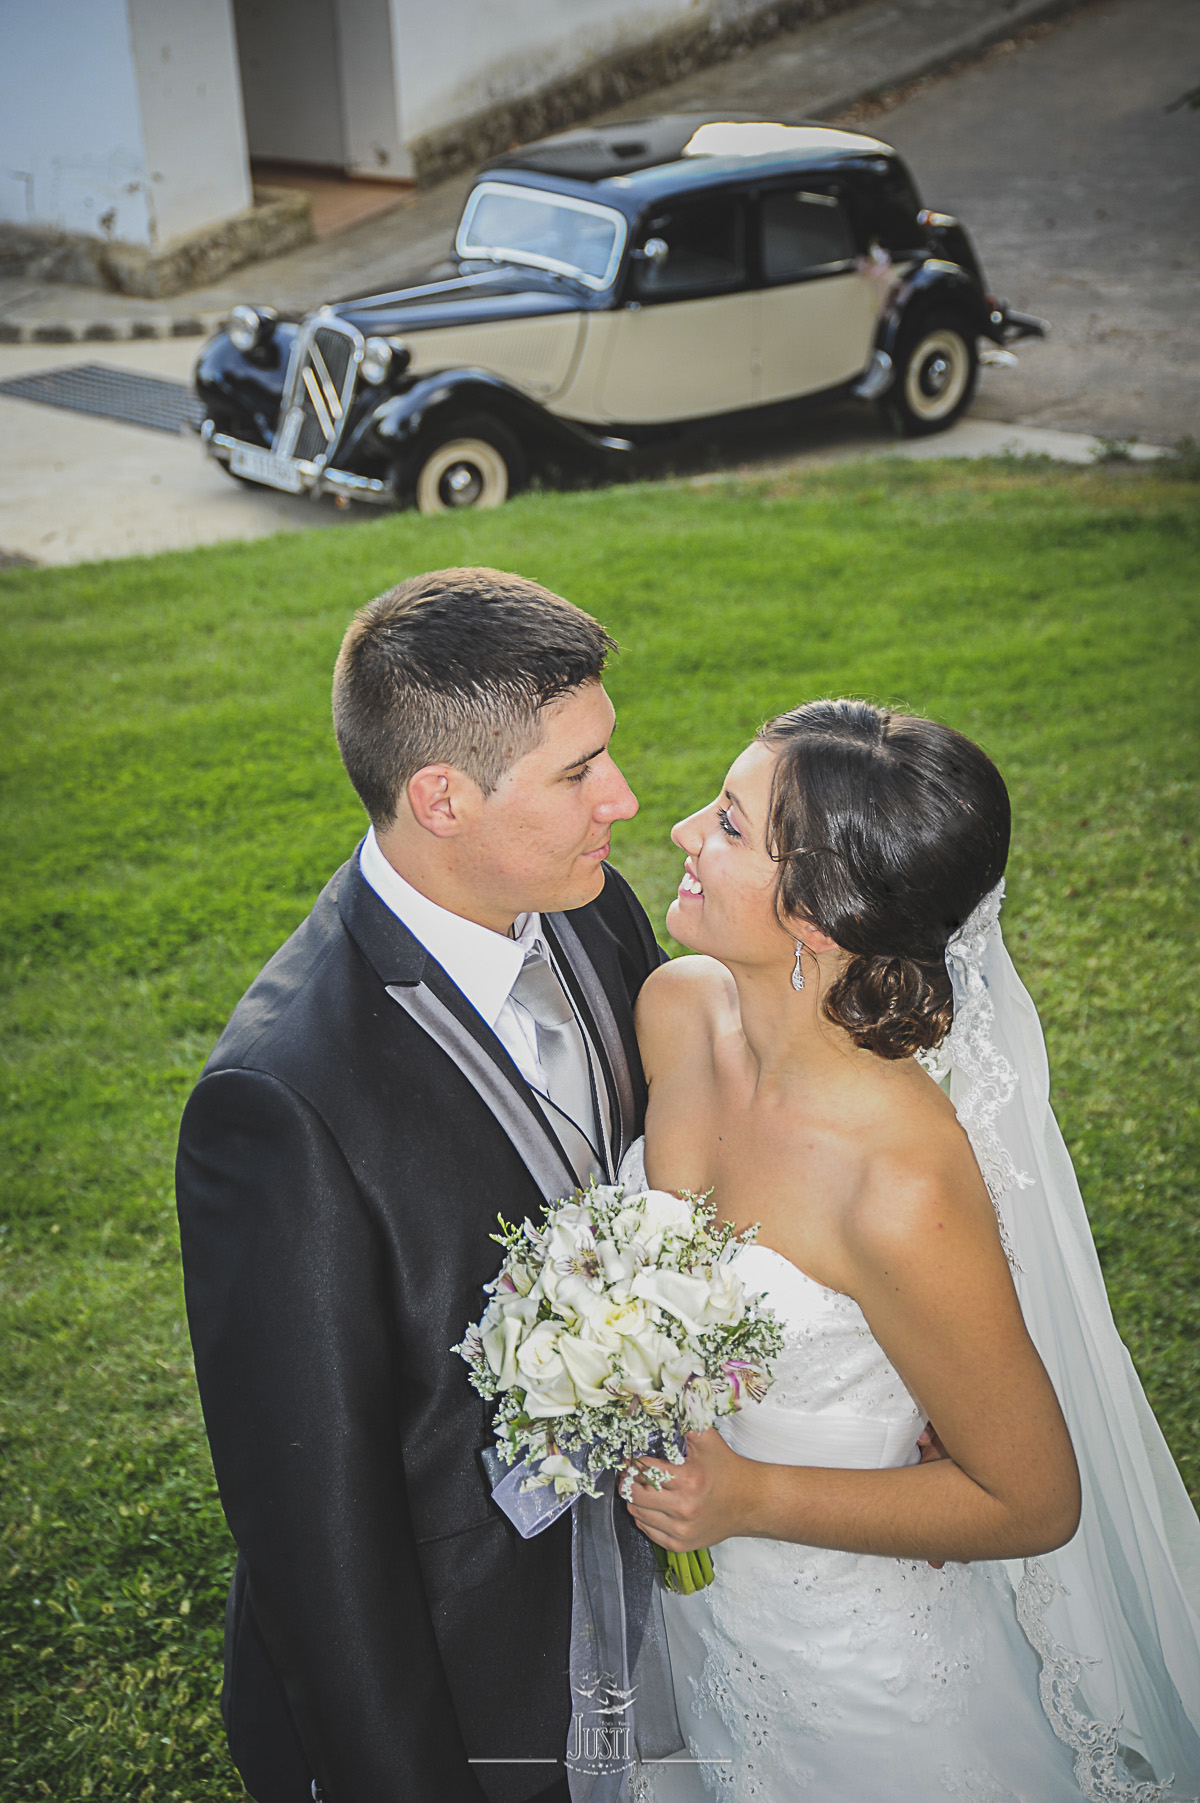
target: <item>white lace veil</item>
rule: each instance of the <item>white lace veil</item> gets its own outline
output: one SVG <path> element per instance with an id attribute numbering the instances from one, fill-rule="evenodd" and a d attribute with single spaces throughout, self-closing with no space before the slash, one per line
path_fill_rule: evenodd
<path id="1" fill-rule="evenodd" d="M 1042 1702 L 1056 1735 L 1073 1749 L 1082 1795 L 1099 1803 L 1172 1803 L 1200 1795 L 1200 1524 L 1116 1328 L 1072 1163 L 1051 1108 L 1046 1051 L 1038 1014 L 1004 946 L 999 919 L 1003 881 L 982 902 L 946 949 L 956 1011 L 945 1045 L 922 1061 L 948 1088 L 994 1201 L 1025 1320 L 1059 1397 L 1078 1457 L 1083 1487 L 1082 1523 L 1074 1539 L 1057 1553 L 1008 1565 L 1021 1626 L 1040 1657 Z"/>

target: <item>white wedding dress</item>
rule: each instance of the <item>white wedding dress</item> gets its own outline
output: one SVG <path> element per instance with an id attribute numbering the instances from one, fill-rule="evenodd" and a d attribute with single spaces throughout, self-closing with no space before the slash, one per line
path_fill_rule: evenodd
<path id="1" fill-rule="evenodd" d="M 778 1541 L 734 1537 L 714 1549 L 715 1582 L 696 1596 L 662 1595 L 674 1695 L 687 1752 L 640 1765 L 630 1794 L 663 1803 L 1028 1803 L 1200 1803 L 1200 1524 L 1114 1324 L 1078 1184 L 1050 1104 L 1044 1040 L 1036 1011 L 1003 945 L 1000 883 L 946 947 L 955 1003 L 953 1031 L 926 1067 L 946 1083 L 991 1194 L 1027 1327 L 1060 1398 L 1081 1470 L 1083 1505 L 1079 1532 L 1059 1552 L 1023 1561 L 946 1565 L 829 1551 Z M 748 1288 L 766 1295 L 786 1333 L 769 1393 L 719 1425 L 739 1455 L 772 1463 L 877 1470 L 915 1463 L 924 1418 L 851 1298 L 823 1287 L 775 1251 L 751 1243 L 732 1255 Z M 620 1176 L 634 1188 L 646 1184 L 641 1143 L 629 1152 Z"/>
<path id="2" fill-rule="evenodd" d="M 769 1540 L 734 1538 L 715 1548 L 713 1586 L 693 1597 L 662 1597 L 679 1719 L 692 1761 L 652 1767 L 654 1803 L 793 1803 L 932 1803 L 938 1798 L 983 1803 L 1079 1803 L 1071 1751 L 1055 1737 L 1038 1698 L 1039 1661 L 1017 1622 L 1012 1586 L 1002 1566 L 948 1564 L 939 1572 L 924 1562 L 858 1555 Z M 768 1397 L 719 1424 L 727 1443 L 745 1457 L 786 1464 L 863 1469 L 891 1468 L 914 1463 L 924 1419 L 851 1299 L 820 1285 L 774 1251 L 750 1244 L 734 1256 L 747 1288 L 764 1293 L 785 1328 L 786 1341 Z"/>

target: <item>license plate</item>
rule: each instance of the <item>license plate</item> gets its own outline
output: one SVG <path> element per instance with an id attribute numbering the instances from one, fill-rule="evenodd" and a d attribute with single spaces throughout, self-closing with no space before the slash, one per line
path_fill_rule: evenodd
<path id="1" fill-rule="evenodd" d="M 231 470 L 236 475 L 292 493 L 301 493 L 305 487 L 305 476 L 291 461 L 264 450 L 238 444 L 233 447 L 230 459 Z"/>

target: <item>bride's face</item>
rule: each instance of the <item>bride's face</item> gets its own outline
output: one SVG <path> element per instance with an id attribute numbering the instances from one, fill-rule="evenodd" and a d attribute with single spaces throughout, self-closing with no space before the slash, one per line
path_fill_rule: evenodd
<path id="1" fill-rule="evenodd" d="M 686 854 L 684 875 L 667 916 L 667 929 L 680 944 L 729 964 L 785 964 L 792 955 L 793 940 L 775 916 L 774 897 L 778 868 L 766 849 L 767 821 L 775 754 L 756 740 L 733 763 L 720 794 L 709 805 L 674 826 L 671 839 Z"/>

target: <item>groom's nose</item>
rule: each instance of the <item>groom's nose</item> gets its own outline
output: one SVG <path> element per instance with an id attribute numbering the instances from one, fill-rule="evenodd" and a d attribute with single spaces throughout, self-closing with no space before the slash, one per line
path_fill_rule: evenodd
<path id="1" fill-rule="evenodd" d="M 595 813 L 596 817 L 606 822 L 629 819 L 635 816 L 639 809 L 639 802 L 618 766 L 610 760 L 611 766 L 602 796 L 596 804 Z"/>

